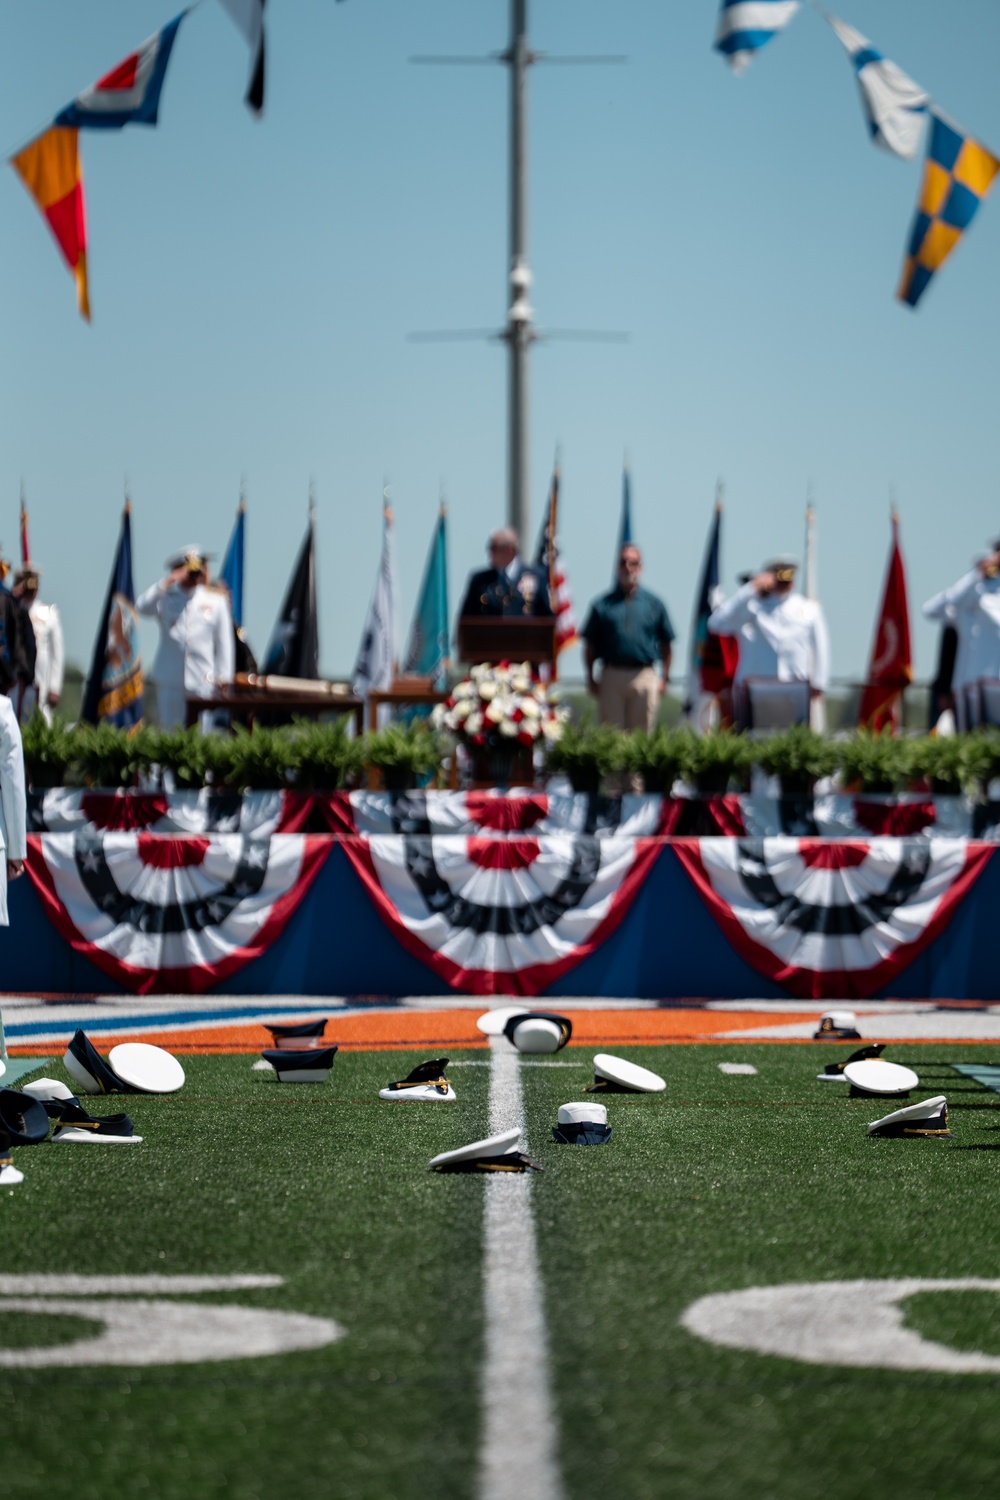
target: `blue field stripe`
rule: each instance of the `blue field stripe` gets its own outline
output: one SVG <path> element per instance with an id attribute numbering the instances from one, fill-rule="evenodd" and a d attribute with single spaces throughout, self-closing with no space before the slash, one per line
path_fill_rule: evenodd
<path id="1" fill-rule="evenodd" d="M 288 1007 L 261 1006 L 209 1011 L 179 1011 L 150 1014 L 123 1013 L 115 1017 L 88 1019 L 82 1006 L 80 1020 L 88 1034 L 114 1033 L 126 1030 L 149 1029 L 155 1030 L 168 1029 L 173 1025 L 209 1025 L 244 1020 L 249 1022 L 264 1016 L 309 1016 L 336 1011 L 337 1016 L 358 1013 L 342 1007 L 316 1005 Z M 74 1020 L 53 1020 L 20 1023 L 5 1021 L 5 1033 L 8 1039 L 45 1034 L 74 1028 Z"/>

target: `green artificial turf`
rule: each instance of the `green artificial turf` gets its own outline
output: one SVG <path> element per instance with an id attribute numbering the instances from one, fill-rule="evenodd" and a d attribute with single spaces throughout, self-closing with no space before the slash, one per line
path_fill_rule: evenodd
<path id="1" fill-rule="evenodd" d="M 0 1271 L 13 1272 L 280 1274 L 288 1279 L 281 1288 L 206 1295 L 202 1300 L 256 1305 L 331 1317 L 347 1331 L 345 1339 L 324 1349 L 268 1358 L 145 1369 L 0 1370 L 0 1494 L 28 1497 L 64 1494 L 83 1500 L 140 1492 L 160 1500 L 270 1500 L 274 1497 L 423 1497 L 430 1487 L 471 1495 L 479 1420 L 481 1183 L 427 1172 L 431 1155 L 485 1134 L 488 1069 L 461 1070 L 457 1104 L 433 1106 L 381 1103 L 376 1091 L 420 1061 L 419 1054 L 341 1054 L 325 1086 L 280 1086 L 243 1057 L 184 1059 L 189 1081 L 177 1096 L 127 1099 L 142 1146 L 42 1145 L 15 1154 L 27 1180 L 0 1197 Z M 76 1335 L 68 1320 L 2 1314 L 0 1344 L 47 1343 Z M 122 1102 L 98 1099 L 91 1111 L 111 1114 Z"/>
<path id="2" fill-rule="evenodd" d="M 894 1108 L 890 1101 L 849 1100 L 846 1085 L 816 1083 L 815 1075 L 834 1054 L 829 1046 L 630 1048 L 627 1055 L 665 1074 L 666 1095 L 605 1097 L 614 1140 L 602 1148 L 560 1147 L 535 1129 L 530 1148 L 548 1170 L 534 1193 L 568 1491 L 577 1500 L 603 1493 L 617 1500 L 735 1500 L 748 1494 L 792 1500 L 817 1491 L 838 1500 L 891 1492 L 917 1498 L 996 1495 L 1000 1434 L 995 1418 L 1000 1378 L 825 1367 L 709 1345 L 678 1326 L 684 1308 L 703 1294 L 785 1282 L 874 1277 L 998 1277 L 996 1224 L 1000 1213 L 1000 1100 L 945 1067 L 948 1047 L 894 1046 L 891 1059 L 915 1065 L 928 1093 L 948 1094 L 954 1141 L 871 1140 L 865 1124 Z M 928 1293 L 905 1303 L 906 1321 L 932 1339 L 990 1353 L 997 1348 L 1000 1298 L 982 1293 Z M 523 1073 L 530 1117 L 548 1122 L 568 1095 L 565 1079 L 536 1068 Z M 722 1060 L 754 1062 L 758 1076 L 723 1076 L 716 1065 Z"/>
<path id="3" fill-rule="evenodd" d="M 870 1140 L 864 1127 L 893 1103 L 849 1099 L 846 1085 L 817 1083 L 821 1066 L 842 1052 L 828 1045 L 627 1048 L 668 1080 L 663 1096 L 604 1096 L 615 1135 L 607 1148 L 560 1147 L 550 1138 L 558 1104 L 580 1096 L 589 1068 L 524 1067 L 529 1152 L 547 1169 L 532 1181 L 567 1499 L 796 1500 L 819 1489 L 833 1500 L 900 1492 L 908 1500 L 993 1497 L 1000 1463 L 999 1378 L 819 1366 L 708 1345 L 678 1326 L 685 1307 L 707 1293 L 785 1282 L 865 1277 L 998 1277 L 1000 1098 L 947 1064 L 976 1055 L 968 1045 L 893 1046 L 890 1058 L 916 1067 L 925 1093 L 948 1094 L 953 1141 Z M 163 1500 L 270 1500 L 275 1496 L 381 1499 L 474 1495 L 480 1422 L 482 1178 L 428 1173 L 429 1156 L 487 1133 L 488 1066 L 453 1069 L 458 1105 L 382 1104 L 376 1090 L 421 1059 L 419 1053 L 339 1054 L 328 1085 L 283 1088 L 244 1058 L 185 1058 L 189 1082 L 178 1096 L 126 1100 L 145 1142 L 139 1148 L 47 1145 L 17 1152 L 26 1183 L 0 1196 L 0 1272 L 280 1274 L 282 1287 L 203 1297 L 335 1318 L 347 1336 L 323 1350 L 216 1364 L 0 1372 L 0 1495 L 93 1500 L 135 1491 Z M 928 1291 L 902 1304 L 907 1324 L 954 1348 L 1000 1353 L 1000 1296 Z M 42 1345 L 78 1336 L 79 1322 L 1 1311 L 0 1346 Z M 721 1075 L 719 1061 L 753 1062 L 757 1076 Z M 556 1061 L 587 1064 L 588 1056 L 573 1048 Z M 112 1112 L 120 1101 L 97 1100 L 94 1112 Z"/>

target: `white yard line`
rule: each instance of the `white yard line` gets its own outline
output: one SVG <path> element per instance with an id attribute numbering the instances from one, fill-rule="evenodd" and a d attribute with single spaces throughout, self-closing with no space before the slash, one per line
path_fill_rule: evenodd
<path id="1" fill-rule="evenodd" d="M 562 1500 L 563 1490 L 558 1464 L 558 1435 L 553 1401 L 541 1281 L 531 1200 L 532 1174 L 497 1174 L 485 1178 L 484 1259 L 485 1352 L 482 1379 L 482 1420 L 478 1500 Z M 518 1126 L 525 1144 L 524 1110 L 518 1055 L 504 1037 L 491 1037 L 490 1135 Z"/>

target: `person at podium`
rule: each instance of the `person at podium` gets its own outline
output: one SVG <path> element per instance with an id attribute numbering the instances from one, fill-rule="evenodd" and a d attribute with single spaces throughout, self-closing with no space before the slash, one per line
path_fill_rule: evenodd
<path id="1" fill-rule="evenodd" d="M 519 555 L 519 537 L 513 528 L 501 528 L 491 533 L 487 548 L 491 566 L 472 573 L 469 578 L 460 616 L 499 616 L 511 618 L 552 618 L 553 612 L 547 572 L 524 562 Z"/>

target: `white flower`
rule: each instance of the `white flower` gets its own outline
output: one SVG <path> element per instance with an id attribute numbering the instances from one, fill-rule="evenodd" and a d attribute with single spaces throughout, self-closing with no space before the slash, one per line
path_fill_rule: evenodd
<path id="1" fill-rule="evenodd" d="M 484 680 L 479 685 L 479 697 L 483 700 L 488 702 L 496 697 L 499 690 L 498 684 L 494 681 Z"/>
<path id="2" fill-rule="evenodd" d="M 484 716 L 487 721 L 493 723 L 499 723 L 504 717 L 504 707 L 501 701 L 493 700 L 486 709 Z"/>
<path id="3" fill-rule="evenodd" d="M 514 691 L 525 694 L 530 693 L 532 689 L 532 685 L 530 677 L 524 676 L 518 673 L 511 677 L 511 686 Z"/>
<path id="4" fill-rule="evenodd" d="M 519 725 L 511 719 L 503 719 L 499 725 L 500 732 L 503 736 L 513 738 L 517 736 L 519 732 Z"/>
<path id="5" fill-rule="evenodd" d="M 456 701 L 460 701 L 464 699 L 473 697 L 476 691 L 474 683 L 469 679 L 464 679 L 454 687 L 452 695 Z"/>
<path id="6" fill-rule="evenodd" d="M 464 723 L 464 730 L 468 735 L 473 736 L 479 733 L 483 726 L 483 717 L 479 710 L 475 709 L 468 716 Z"/>
<path id="7" fill-rule="evenodd" d="M 433 730 L 439 730 L 445 725 L 447 716 L 445 705 L 442 703 L 435 705 L 430 716 L 430 724 Z"/>
<path id="8" fill-rule="evenodd" d="M 529 719 L 525 719 L 520 723 L 519 728 L 520 733 L 525 734 L 532 740 L 537 739 L 542 732 L 542 726 L 537 720 Z"/>
<path id="9" fill-rule="evenodd" d="M 473 700 L 470 698 L 462 698 L 455 706 L 452 713 L 453 718 L 460 723 L 465 720 L 473 708 Z"/>
<path id="10" fill-rule="evenodd" d="M 520 705 L 522 711 L 526 719 L 532 719 L 537 720 L 541 715 L 541 710 L 534 697 L 524 698 Z"/>
<path id="11" fill-rule="evenodd" d="M 560 739 L 563 733 L 563 724 L 561 720 L 549 720 L 544 723 L 542 727 L 544 738 L 549 742 L 554 742 Z"/>

